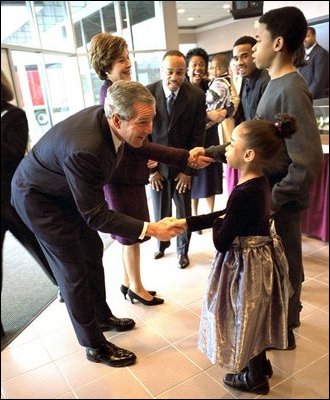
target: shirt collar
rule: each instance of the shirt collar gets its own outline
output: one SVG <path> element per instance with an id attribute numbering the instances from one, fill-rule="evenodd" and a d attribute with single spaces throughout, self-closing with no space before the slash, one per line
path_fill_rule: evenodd
<path id="1" fill-rule="evenodd" d="M 114 146 L 115 148 L 116 153 L 117 153 L 120 146 L 123 142 L 122 140 L 118 139 L 118 138 L 110 129 L 112 137 Z"/>
<path id="2" fill-rule="evenodd" d="M 162 84 L 163 85 L 163 89 L 165 94 L 166 99 L 167 98 L 171 95 L 172 91 L 169 89 L 168 88 L 166 85 Z M 180 89 L 180 88 L 173 92 L 175 95 L 177 98 L 178 93 Z"/>
<path id="3" fill-rule="evenodd" d="M 316 41 L 309 49 L 305 49 L 305 54 L 307 55 L 311 54 L 310 53 L 314 48 L 317 44 Z"/>

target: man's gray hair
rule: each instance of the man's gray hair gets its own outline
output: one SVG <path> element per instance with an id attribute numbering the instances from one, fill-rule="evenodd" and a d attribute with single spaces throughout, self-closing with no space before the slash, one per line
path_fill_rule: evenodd
<path id="1" fill-rule="evenodd" d="M 106 117 L 109 118 L 114 114 L 118 114 L 122 119 L 126 120 L 130 120 L 133 116 L 133 108 L 134 104 L 139 103 L 143 103 L 153 105 L 155 105 L 155 98 L 151 93 L 145 86 L 140 83 L 132 81 L 123 80 L 119 80 L 114 83 L 108 88 L 107 93 L 105 100 L 104 108 Z"/>

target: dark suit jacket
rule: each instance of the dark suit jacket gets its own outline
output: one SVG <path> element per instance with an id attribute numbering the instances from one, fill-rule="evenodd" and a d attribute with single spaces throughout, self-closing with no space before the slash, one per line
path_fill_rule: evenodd
<path id="1" fill-rule="evenodd" d="M 249 120 L 255 118 L 258 104 L 268 84 L 270 77 L 267 70 L 261 70 L 257 68 L 256 69 L 250 78 L 243 78 L 240 93 L 240 98 L 241 100 L 239 104 L 238 109 L 234 116 L 235 126 L 244 121 Z"/>
<path id="2" fill-rule="evenodd" d="M 312 95 L 313 99 L 317 99 L 327 97 L 329 93 L 329 54 L 324 48 L 317 44 L 310 53 L 307 60 L 307 64 L 298 69 L 300 73 L 304 78 Z"/>
<path id="3" fill-rule="evenodd" d="M 165 145 L 189 150 L 197 146 L 203 146 L 204 142 L 206 121 L 206 114 L 205 93 L 200 89 L 192 85 L 188 82 L 183 83 L 176 98 L 171 119 L 168 116 L 166 106 L 166 100 L 161 80 L 147 86 L 156 99 L 156 115 L 154 119 L 151 137 L 152 142 Z M 169 167 L 167 165 L 160 163 L 157 168 L 162 175 L 166 178 L 175 178 L 180 171 L 192 176 L 195 173 L 188 167 L 181 170 L 177 168 Z"/>
<path id="4" fill-rule="evenodd" d="M 102 106 L 94 106 L 83 110 L 70 117 L 51 128 L 39 141 L 21 162 L 17 169 L 12 182 L 12 203 L 31 230 L 41 239 L 51 243 L 64 244 L 79 238 L 81 224 L 86 224 L 93 230 L 116 234 L 136 240 L 141 233 L 144 222 L 116 212 L 109 209 L 104 197 L 103 186 L 110 181 L 116 166 L 116 154 L 109 126 Z M 162 147 L 147 143 L 141 150 L 146 157 L 153 159 L 157 159 L 163 151 Z M 173 149 L 172 158 L 177 166 L 186 165 L 189 152 Z"/>
<path id="5" fill-rule="evenodd" d="M 7 207 L 10 206 L 10 186 L 13 175 L 18 165 L 24 156 L 28 142 L 28 124 L 25 112 L 21 109 L 11 104 L 2 101 L 1 108 L 1 112 L 5 114 L 1 117 L 1 203 L 3 208 L 5 203 Z"/>

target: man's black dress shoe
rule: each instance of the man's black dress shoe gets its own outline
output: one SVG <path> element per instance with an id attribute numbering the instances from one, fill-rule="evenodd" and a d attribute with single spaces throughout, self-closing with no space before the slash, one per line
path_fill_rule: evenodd
<path id="1" fill-rule="evenodd" d="M 182 269 L 186 268 L 189 264 L 189 259 L 187 255 L 179 255 L 178 258 L 178 266 L 181 270 Z"/>
<path id="2" fill-rule="evenodd" d="M 258 394 L 264 395 L 268 394 L 270 390 L 268 380 L 266 377 L 260 382 L 256 383 L 249 382 L 248 377 L 248 372 L 233 374 L 229 373 L 224 376 L 223 381 L 224 383 L 233 388 L 241 391 L 250 392 Z"/>
<path id="3" fill-rule="evenodd" d="M 111 316 L 107 321 L 100 323 L 99 324 L 102 331 L 117 331 L 121 332 L 122 331 L 126 331 L 131 329 L 135 326 L 135 322 L 133 319 L 129 318 L 118 318 L 114 316 Z"/>
<path id="4" fill-rule="evenodd" d="M 154 257 L 155 259 L 159 259 L 163 257 L 164 257 L 164 253 L 166 248 L 170 247 L 170 241 L 166 242 L 161 242 L 160 246 L 160 250 L 156 252 L 155 251 Z"/>
<path id="5" fill-rule="evenodd" d="M 93 362 L 102 363 L 114 367 L 124 367 L 133 364 L 136 360 L 136 356 L 133 352 L 120 348 L 109 342 L 108 342 L 97 348 L 93 348 L 89 347 L 86 348 L 86 353 L 87 359 Z"/>

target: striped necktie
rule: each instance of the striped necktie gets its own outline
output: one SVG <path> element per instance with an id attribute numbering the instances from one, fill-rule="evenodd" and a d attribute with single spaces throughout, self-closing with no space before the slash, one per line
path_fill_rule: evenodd
<path id="1" fill-rule="evenodd" d="M 167 101 L 167 111 L 170 118 L 173 110 L 175 99 L 176 97 L 174 92 L 171 92 L 170 96 L 168 96 Z"/>

